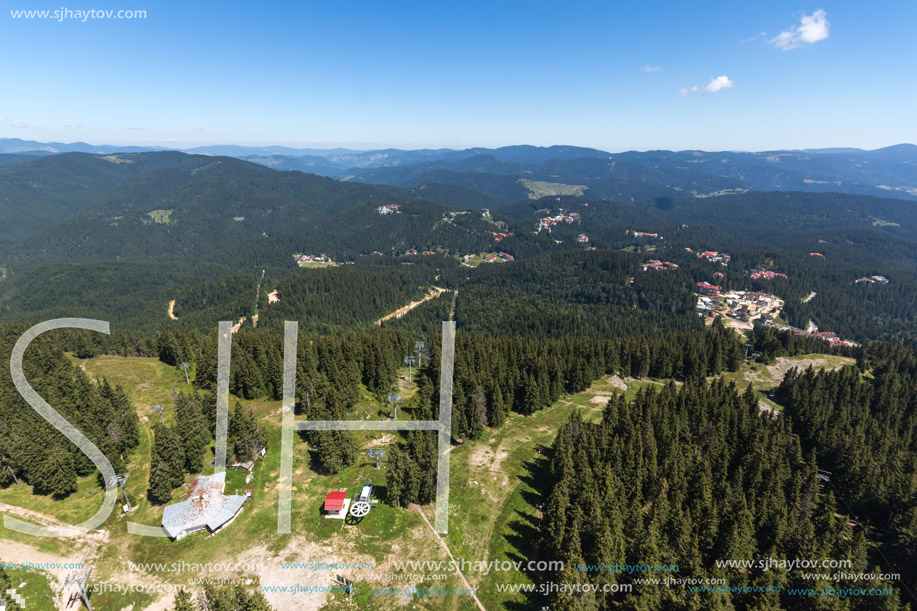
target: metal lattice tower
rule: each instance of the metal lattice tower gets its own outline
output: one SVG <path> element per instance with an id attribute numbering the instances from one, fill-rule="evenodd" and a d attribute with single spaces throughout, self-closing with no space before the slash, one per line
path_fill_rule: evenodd
<path id="1" fill-rule="evenodd" d="M 79 590 L 79 596 L 89 611 L 92 611 L 92 607 L 88 598 L 87 589 L 88 582 L 92 569 L 87 569 L 81 579 L 76 572 L 69 575 L 66 579 L 63 590 L 65 594 L 65 596 L 71 585 L 76 585 Z M 73 594 L 66 603 L 66 607 L 70 608 L 70 604 L 77 597 Z"/>
<path id="2" fill-rule="evenodd" d="M 401 401 L 402 397 L 401 393 L 391 392 L 388 395 L 387 401 L 393 403 L 394 407 L 394 419 L 397 420 L 397 405 L 399 401 Z"/>
<path id="3" fill-rule="evenodd" d="M 186 379 L 186 383 L 190 385 L 190 381 L 188 371 L 190 365 L 186 362 L 182 362 L 179 366 L 184 372 Z"/>
<path id="4" fill-rule="evenodd" d="M 163 416 L 164 404 L 155 404 L 152 406 L 152 410 L 159 413 L 161 424 L 165 425 L 164 424 Z"/>
<path id="5" fill-rule="evenodd" d="M 409 377 L 408 382 L 411 383 L 412 381 L 412 368 L 416 361 L 415 357 L 413 355 L 409 355 L 405 358 L 405 362 L 409 367 Z"/>
<path id="6" fill-rule="evenodd" d="M 110 481 L 111 485 L 115 486 L 116 485 L 120 486 L 125 502 L 125 511 L 129 511 L 131 508 L 131 506 L 125 490 L 125 485 L 130 476 L 130 475 L 125 473 L 125 474 L 116 475 L 112 477 Z"/>
<path id="7" fill-rule="evenodd" d="M 385 448 L 371 448 L 368 452 L 369 458 L 375 458 L 376 462 L 376 470 L 380 469 L 380 459 L 384 458 L 386 452 Z"/>

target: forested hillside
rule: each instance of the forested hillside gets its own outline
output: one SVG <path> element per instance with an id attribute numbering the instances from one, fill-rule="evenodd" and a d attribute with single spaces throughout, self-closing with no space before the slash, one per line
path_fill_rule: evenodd
<path id="1" fill-rule="evenodd" d="M 43 337 L 35 340 L 27 351 L 23 367 L 26 379 L 42 397 L 98 447 L 119 473 L 124 470 L 122 456 L 140 443 L 140 427 L 136 410 L 120 387 L 111 387 L 104 379 L 96 383 L 76 369 L 48 339 Z M 5 367 L 0 374 L 0 487 L 19 482 L 30 485 L 36 493 L 64 497 L 77 490 L 77 477 L 91 474 L 97 470 L 86 455 L 41 417 L 20 395 L 13 384 L 9 367 Z M 12 347 L 26 328 L 14 325 L 1 325 L 0 330 L 0 359 L 9 364 Z"/>
<path id="2" fill-rule="evenodd" d="M 804 448 L 816 454 L 820 467 L 830 472 L 831 489 L 838 495 L 841 508 L 875 527 L 875 534 L 889 562 L 902 571 L 902 578 L 914 592 L 917 587 L 917 419 L 917 357 L 913 350 L 887 346 L 872 346 L 863 353 L 859 363 L 861 369 L 849 368 L 835 372 L 794 371 L 787 376 L 777 392 L 777 398 L 784 405 Z M 866 380 L 859 373 L 868 366 L 871 374 Z"/>
<path id="3" fill-rule="evenodd" d="M 717 565 L 718 561 L 752 561 L 762 558 L 790 558 L 850 560 L 848 573 L 893 572 L 870 545 L 869 525 L 856 522 L 832 489 L 818 480 L 819 456 L 795 435 L 792 416 L 775 420 L 760 415 L 756 398 L 719 382 L 709 385 L 690 383 L 679 389 L 673 385 L 639 394 L 631 401 L 613 397 L 598 425 L 572 419 L 558 436 L 552 448 L 544 518 L 540 526 L 539 557 L 564 560 L 565 569 L 552 577 L 564 583 L 636 583 L 627 595 L 588 594 L 574 598 L 561 594 L 551 597 L 551 609 L 658 609 L 809 608 L 805 592 L 795 596 L 794 589 L 841 588 L 853 586 L 853 580 L 803 579 L 800 573 L 760 567 L 742 571 Z M 642 574 L 631 576 L 587 568 L 617 564 L 678 565 L 677 577 L 695 584 L 726 583 L 733 590 L 717 592 L 684 586 L 641 585 Z M 831 598 L 831 609 L 899 609 L 903 599 L 892 596 Z M 890 583 L 874 579 L 868 587 L 888 587 Z"/>

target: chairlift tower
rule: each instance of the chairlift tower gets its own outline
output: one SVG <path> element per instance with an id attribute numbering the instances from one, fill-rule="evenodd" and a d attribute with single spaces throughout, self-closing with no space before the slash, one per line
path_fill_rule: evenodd
<path id="1" fill-rule="evenodd" d="M 190 385 L 190 381 L 188 371 L 189 367 L 189 363 L 185 362 L 184 362 L 179 365 L 179 366 L 184 372 L 186 379 L 186 383 Z"/>
<path id="2" fill-rule="evenodd" d="M 376 462 L 376 470 L 380 469 L 380 459 L 384 458 L 386 453 L 385 448 L 371 448 L 368 452 L 369 458 L 375 458 Z"/>
<path id="3" fill-rule="evenodd" d="M 391 392 L 388 395 L 387 401 L 393 403 L 394 407 L 394 417 L 393 419 L 397 420 L 397 405 L 399 401 L 401 401 L 402 397 L 401 393 Z"/>
<path id="4" fill-rule="evenodd" d="M 752 343 L 746 343 L 745 346 L 745 358 L 748 358 L 749 352 L 754 346 Z"/>
<path id="5" fill-rule="evenodd" d="M 66 594 L 72 585 L 76 585 L 79 591 L 79 596 L 89 611 L 92 611 L 92 607 L 88 597 L 87 590 L 88 582 L 92 569 L 87 569 L 81 579 L 76 571 L 69 575 L 66 579 L 63 590 L 66 597 Z M 73 600 L 76 596 L 72 595 L 66 603 L 66 607 L 69 608 Z"/>
<path id="6" fill-rule="evenodd" d="M 417 354 L 418 362 L 418 366 L 422 366 L 423 353 L 425 346 L 425 342 L 421 341 L 416 341 L 414 348 Z"/>
<path id="7" fill-rule="evenodd" d="M 163 416 L 164 404 L 155 404 L 152 406 L 152 410 L 159 413 L 160 421 L 161 419 L 161 424 L 165 425 L 164 424 Z"/>
<path id="8" fill-rule="evenodd" d="M 116 475 L 111 478 L 110 482 L 112 486 L 120 486 L 125 503 L 125 512 L 130 511 L 131 507 L 127 494 L 126 495 L 125 485 L 130 476 L 130 475 L 126 473 L 124 474 Z"/>
<path id="9" fill-rule="evenodd" d="M 412 368 L 416 361 L 414 355 L 409 355 L 405 357 L 405 362 L 409 367 L 409 377 L 408 382 L 411 383 L 412 381 Z"/>

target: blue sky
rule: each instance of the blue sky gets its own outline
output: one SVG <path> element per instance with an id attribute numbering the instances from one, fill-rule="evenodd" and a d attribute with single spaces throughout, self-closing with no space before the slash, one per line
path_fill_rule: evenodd
<path id="1" fill-rule="evenodd" d="M 917 4 L 910 0 L 882 2 L 640 2 L 439 2 L 435 1 L 231 2 L 60 0 L 58 4 L 33 0 L 0 0 L 0 50 L 4 59 L 0 83 L 0 137 L 61 141 L 183 147 L 219 143 L 327 148 L 442 147 L 573 144 L 612 151 L 658 149 L 754 150 L 837 146 L 878 147 L 917 140 Z M 14 19 L 11 10 L 146 10 L 146 19 Z"/>

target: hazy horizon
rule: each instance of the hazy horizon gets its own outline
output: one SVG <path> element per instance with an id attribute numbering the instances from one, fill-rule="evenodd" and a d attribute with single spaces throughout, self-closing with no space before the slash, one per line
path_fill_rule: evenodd
<path id="1" fill-rule="evenodd" d="M 633 151 L 642 152 L 661 150 L 677 152 L 688 151 L 751 153 L 767 152 L 777 150 L 796 151 L 830 149 L 858 149 L 866 151 L 905 145 L 917 146 L 917 143 L 900 141 L 873 147 L 866 147 L 853 145 L 788 147 L 779 147 L 768 149 L 735 148 L 729 149 L 709 149 L 697 147 L 683 148 L 664 147 L 651 149 L 631 147 L 617 148 L 585 145 L 560 142 L 544 145 L 525 142 L 517 142 L 492 146 L 475 145 L 465 146 L 428 146 L 408 147 L 382 144 L 373 146 L 363 145 L 304 143 L 306 144 L 290 144 L 271 142 L 246 143 L 218 141 L 202 143 L 190 143 L 182 145 L 177 143 L 159 144 L 135 140 L 125 142 L 74 140 L 70 141 L 58 140 L 36 140 L 4 136 L 0 139 L 19 140 L 41 144 L 58 144 L 70 146 L 81 144 L 96 147 L 141 147 L 156 150 L 172 150 L 186 152 L 198 148 L 221 147 L 262 148 L 285 148 L 302 150 L 325 151 L 341 149 L 363 152 L 391 149 L 400 150 L 464 150 L 478 148 L 495 149 L 518 146 L 531 146 L 541 148 L 564 146 L 583 148 L 591 148 L 612 154 L 616 154 Z"/>

